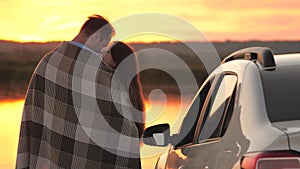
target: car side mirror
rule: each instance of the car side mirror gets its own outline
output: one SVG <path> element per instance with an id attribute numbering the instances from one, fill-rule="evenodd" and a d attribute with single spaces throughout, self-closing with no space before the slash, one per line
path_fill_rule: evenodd
<path id="1" fill-rule="evenodd" d="M 163 124 L 161 124 L 149 127 L 144 131 L 143 138 L 143 142 L 148 145 L 157 146 L 163 147 L 168 145 L 170 141 L 170 128 L 169 124 L 165 123 Z"/>

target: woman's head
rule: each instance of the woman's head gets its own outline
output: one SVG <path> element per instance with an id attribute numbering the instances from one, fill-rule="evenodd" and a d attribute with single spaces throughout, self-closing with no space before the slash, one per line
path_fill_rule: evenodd
<path id="1" fill-rule="evenodd" d="M 130 46 L 124 43 L 124 42 L 117 41 L 113 43 L 112 46 L 109 51 L 113 61 L 114 61 L 115 64 L 113 68 L 116 69 L 125 58 L 130 59 L 131 63 L 137 63 L 136 57 L 134 52 L 135 52 L 133 48 Z"/>
<path id="2" fill-rule="evenodd" d="M 133 48 L 130 46 L 124 43 L 124 42 L 117 41 L 112 44 L 110 49 L 107 53 L 104 58 L 103 57 L 105 63 L 107 64 L 118 73 L 125 84 L 129 84 L 135 74 L 139 79 L 139 76 L 138 63 L 137 56 Z"/>

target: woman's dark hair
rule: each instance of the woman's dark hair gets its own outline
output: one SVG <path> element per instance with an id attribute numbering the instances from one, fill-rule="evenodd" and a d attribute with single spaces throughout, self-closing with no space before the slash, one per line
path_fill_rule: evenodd
<path id="1" fill-rule="evenodd" d="M 134 107 L 137 110 L 143 113 L 142 116 L 140 113 L 139 115 L 141 119 L 137 119 L 139 120 L 136 124 L 139 131 L 139 137 L 141 137 L 143 133 L 145 126 L 145 118 L 144 116 L 145 108 L 142 89 L 140 82 L 140 78 L 139 73 L 137 56 L 135 53 L 134 49 L 130 46 L 122 42 L 118 41 L 112 45 L 112 46 L 110 50 L 112 58 L 115 63 L 114 69 L 118 69 L 117 70 L 120 75 L 119 77 L 124 84 L 129 84 L 129 95 L 131 103 Z M 126 59 L 126 63 L 130 63 L 125 66 L 122 65 L 119 69 L 118 67 L 120 64 L 124 59 Z M 131 75 L 135 75 L 131 81 Z M 139 121 L 142 120 L 142 122 Z"/>

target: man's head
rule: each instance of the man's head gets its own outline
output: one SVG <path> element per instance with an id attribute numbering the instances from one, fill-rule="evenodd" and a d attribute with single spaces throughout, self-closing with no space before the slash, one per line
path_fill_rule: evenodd
<path id="1" fill-rule="evenodd" d="M 74 41 L 78 41 L 78 42 L 82 43 L 96 52 L 99 53 L 103 47 L 107 45 L 112 37 L 116 34 L 114 29 L 107 19 L 99 15 L 93 15 L 89 17 L 88 18 L 88 19 L 83 25 L 80 30 L 79 34 L 74 38 Z"/>

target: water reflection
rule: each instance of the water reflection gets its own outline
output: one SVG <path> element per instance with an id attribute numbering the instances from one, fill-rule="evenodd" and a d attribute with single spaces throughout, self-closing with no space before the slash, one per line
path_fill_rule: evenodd
<path id="1" fill-rule="evenodd" d="M 19 132 L 21 120 L 22 112 L 24 101 L 25 100 L 7 100 L 3 101 L 0 101 L 0 144 L 1 142 L 0 149 L 0 169 L 10 169 L 15 168 L 15 164 L 16 156 L 18 141 Z"/>
<path id="2" fill-rule="evenodd" d="M 0 103 L 0 144 L 0 169 L 10 169 L 15 168 L 15 164 L 19 133 L 20 126 L 24 101 L 25 100 L 2 100 Z M 172 126 L 172 131 L 175 132 L 179 128 L 179 124 L 177 120 L 182 118 L 188 105 L 187 103 L 181 103 L 180 99 L 172 98 L 174 99 L 168 99 L 167 103 L 164 103 L 157 101 L 146 102 L 147 114 L 146 116 L 150 119 L 154 119 L 146 124 L 146 126 L 149 126 L 161 123 L 168 123 Z M 147 156 L 142 159 L 142 163 L 143 169 L 147 169 L 154 168 L 155 163 L 157 158 L 160 155 L 158 154 L 154 156 Z M 141 154 L 152 154 L 148 152 L 162 152 L 154 147 L 143 145 L 141 149 Z M 165 104 L 165 109 L 163 109 L 163 112 L 157 112 L 162 110 L 161 107 Z"/>

